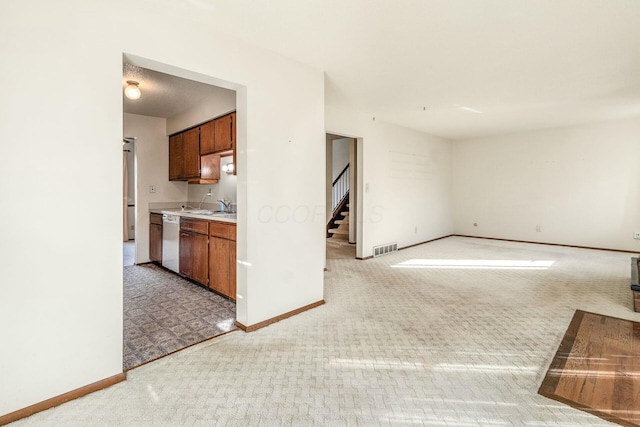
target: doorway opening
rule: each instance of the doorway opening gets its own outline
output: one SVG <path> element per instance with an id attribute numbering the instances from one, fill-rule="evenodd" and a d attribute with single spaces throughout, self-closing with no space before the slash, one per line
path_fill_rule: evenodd
<path id="1" fill-rule="evenodd" d="M 359 215 L 359 205 L 358 176 L 360 171 L 359 158 L 358 139 L 356 138 L 326 133 L 326 204 L 327 208 L 326 217 L 326 225 L 327 259 L 350 258 L 356 258 L 360 241 L 358 231 L 361 225 L 358 219 Z"/>
<path id="2" fill-rule="evenodd" d="M 181 233 L 190 235 L 184 242 L 174 242 L 173 247 L 184 247 L 190 250 L 180 250 L 180 262 L 193 268 L 165 268 L 163 261 L 163 215 L 170 211 L 181 217 L 186 213 L 181 207 L 197 207 L 202 212 L 213 212 L 221 209 L 223 199 L 226 209 L 237 211 L 237 178 L 233 172 L 235 164 L 235 146 L 205 154 L 195 153 L 198 175 L 206 165 L 208 177 L 172 176 L 172 159 L 193 156 L 193 151 L 187 151 L 187 145 L 200 151 L 200 129 L 207 126 L 210 139 L 214 120 L 235 117 L 237 91 L 200 80 L 192 80 L 179 75 L 183 70 L 174 70 L 168 75 L 154 62 L 124 54 L 123 59 L 123 88 L 131 81 L 135 81 L 142 95 L 136 99 L 123 98 L 123 142 L 123 173 L 123 209 L 131 212 L 123 213 L 123 241 L 133 229 L 134 236 L 123 244 L 123 370 L 128 370 L 198 343 L 235 330 L 236 306 L 234 298 L 216 291 L 210 284 L 212 265 L 216 263 L 216 279 L 224 274 L 235 283 L 235 217 L 229 213 L 223 222 L 234 230 L 221 237 L 210 237 L 210 232 L 199 230 Z M 184 136 L 184 142 L 179 145 L 181 153 L 175 156 L 170 141 L 176 135 Z M 215 222 L 215 217 L 190 218 L 190 222 L 206 225 Z M 226 258 L 226 270 L 220 267 L 222 257 L 233 254 L 233 263 Z M 127 163 L 127 156 L 131 156 L 133 163 Z M 226 119 L 220 120 L 222 131 Z M 215 241 L 215 250 L 208 242 Z"/>
<path id="3" fill-rule="evenodd" d="M 129 136 L 125 136 L 122 143 L 123 147 L 123 266 L 129 266 L 134 265 L 136 257 L 135 234 L 135 178 L 136 174 L 135 169 L 135 137 Z"/>

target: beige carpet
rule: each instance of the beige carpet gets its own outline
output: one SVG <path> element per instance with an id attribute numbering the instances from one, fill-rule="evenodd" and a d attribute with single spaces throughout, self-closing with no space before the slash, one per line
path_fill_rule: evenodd
<path id="1" fill-rule="evenodd" d="M 471 426 L 597 426 L 612 425 L 604 420 L 538 395 L 537 391 L 576 309 L 635 320 L 629 288 L 629 254 L 454 237 L 366 261 L 351 259 L 328 259 L 325 286 L 325 305 L 248 334 L 236 331 L 132 370 L 127 381 L 19 422 L 15 426 L 212 426 L 290 426 L 369 426 L 388 425 Z"/>
<path id="2" fill-rule="evenodd" d="M 347 242 L 338 242 L 334 239 L 330 238 L 327 238 L 327 259 L 355 259 L 356 255 L 356 244 L 350 244 Z"/>

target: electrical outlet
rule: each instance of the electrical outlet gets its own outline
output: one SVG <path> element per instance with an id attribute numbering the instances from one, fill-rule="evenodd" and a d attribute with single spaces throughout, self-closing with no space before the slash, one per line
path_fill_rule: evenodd
<path id="1" fill-rule="evenodd" d="M 542 231 L 541 226 L 537 225 L 536 228 L 536 232 L 540 232 Z"/>
<path id="2" fill-rule="evenodd" d="M 414 228 L 414 233 L 418 234 L 417 233 L 418 231 L 418 227 L 416 225 Z"/>
<path id="3" fill-rule="evenodd" d="M 150 185 L 149 188 L 149 193 L 156 193 L 156 186 L 154 185 Z"/>
<path id="4" fill-rule="evenodd" d="M 640 239 L 640 231 L 636 231 L 635 233 L 634 231 L 633 238 L 636 239 Z"/>

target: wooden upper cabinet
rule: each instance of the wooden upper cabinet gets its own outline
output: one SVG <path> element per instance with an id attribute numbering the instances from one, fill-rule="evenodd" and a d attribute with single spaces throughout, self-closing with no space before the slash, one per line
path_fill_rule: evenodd
<path id="1" fill-rule="evenodd" d="M 211 180 L 211 183 L 216 183 L 220 178 L 220 156 L 216 154 L 209 154 L 201 156 L 201 174 L 200 179 L 204 184 Z"/>
<path id="2" fill-rule="evenodd" d="M 176 134 L 178 135 L 171 136 L 169 140 L 169 180 L 182 180 L 186 177 L 184 175 L 183 134 Z"/>
<path id="3" fill-rule="evenodd" d="M 233 156 L 233 160 L 234 168 L 233 175 L 237 175 L 237 168 L 236 153 L 237 149 L 236 140 L 236 114 L 235 112 L 231 114 L 232 124 L 232 138 Z M 235 299 L 235 295 L 234 293 L 234 297 Z"/>
<path id="4" fill-rule="evenodd" d="M 236 114 L 235 112 L 230 114 L 232 123 L 232 147 L 235 151 L 236 147 Z"/>
<path id="5" fill-rule="evenodd" d="M 232 113 L 221 117 L 214 120 L 215 130 L 215 152 L 231 151 L 233 147 L 232 130 L 232 125 L 233 117 L 236 113 Z"/>
<path id="6" fill-rule="evenodd" d="M 199 127 L 183 132 L 184 156 L 184 178 L 196 178 L 200 176 L 200 161 L 199 138 Z"/>
<path id="7" fill-rule="evenodd" d="M 169 142 L 169 180 L 186 180 L 190 183 L 205 184 L 216 184 L 219 179 L 219 164 L 214 164 L 214 158 L 209 156 L 215 153 L 219 157 L 233 154 L 234 164 L 236 163 L 236 113 L 234 112 L 179 133 L 170 137 Z M 236 166 L 234 173 L 238 170 Z"/>
<path id="8" fill-rule="evenodd" d="M 200 155 L 204 155 L 212 153 L 216 151 L 215 146 L 215 125 L 214 121 L 210 121 L 200 126 Z"/>

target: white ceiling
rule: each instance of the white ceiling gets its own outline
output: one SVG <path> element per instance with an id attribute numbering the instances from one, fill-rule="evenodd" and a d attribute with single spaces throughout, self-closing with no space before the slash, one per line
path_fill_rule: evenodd
<path id="1" fill-rule="evenodd" d="M 178 77 L 136 66 L 125 62 L 123 66 L 123 112 L 155 117 L 168 118 L 180 113 L 197 104 L 204 99 L 210 97 L 221 96 L 225 92 L 231 92 L 226 89 Z M 127 80 L 138 81 L 142 96 L 136 100 L 130 100 L 124 96 L 124 89 L 127 85 Z"/>
<path id="2" fill-rule="evenodd" d="M 327 99 L 348 104 L 382 120 L 452 139 L 468 138 L 526 130 L 564 126 L 640 115 L 640 0 L 338 0 L 233 0 L 162 0 L 163 7 L 182 18 L 196 20 L 251 43 L 280 53 L 325 71 Z"/>

